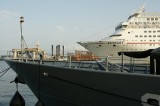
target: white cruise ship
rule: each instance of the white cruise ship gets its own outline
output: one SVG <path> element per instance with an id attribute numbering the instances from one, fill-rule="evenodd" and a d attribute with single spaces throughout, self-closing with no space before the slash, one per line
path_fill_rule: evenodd
<path id="1" fill-rule="evenodd" d="M 118 56 L 118 52 L 123 51 L 142 51 L 155 48 L 160 47 L 160 12 L 155 12 L 157 13 L 151 12 L 145 12 L 145 10 L 144 6 L 142 7 L 136 11 L 131 15 L 129 17 L 126 21 L 122 22 L 118 25 L 115 28 L 115 32 L 111 35 L 103 40 L 99 41 L 92 41 L 80 42 L 76 42 L 85 48 L 101 58 L 104 58 L 108 56 L 115 58 L 120 58 L 120 56 Z"/>

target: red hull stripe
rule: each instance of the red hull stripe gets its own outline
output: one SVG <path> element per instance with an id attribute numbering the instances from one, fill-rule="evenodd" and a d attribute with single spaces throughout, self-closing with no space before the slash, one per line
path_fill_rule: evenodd
<path id="1" fill-rule="evenodd" d="M 126 44 L 160 44 L 160 42 L 129 42 Z"/>

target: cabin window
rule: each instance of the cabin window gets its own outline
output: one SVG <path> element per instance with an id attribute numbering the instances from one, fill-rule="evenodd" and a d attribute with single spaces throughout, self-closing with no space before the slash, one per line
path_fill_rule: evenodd
<path id="1" fill-rule="evenodd" d="M 121 34 L 118 34 L 114 35 L 109 36 L 111 37 L 116 37 L 123 36 Z"/>
<path id="2" fill-rule="evenodd" d="M 157 37 L 160 37 L 160 35 L 157 35 Z"/>
<path id="3" fill-rule="evenodd" d="M 147 18 L 147 21 L 150 21 L 150 18 Z"/>
<path id="4" fill-rule="evenodd" d="M 156 35 L 153 35 L 153 37 L 156 37 Z"/>
<path id="5" fill-rule="evenodd" d="M 151 18 L 151 21 L 154 21 L 154 18 Z"/>
<path id="6" fill-rule="evenodd" d="M 147 35 L 144 35 L 144 37 L 147 37 Z"/>
<path id="7" fill-rule="evenodd" d="M 138 37 L 138 35 L 135 35 L 135 37 Z"/>
<path id="8" fill-rule="evenodd" d="M 152 37 L 150 34 L 149 37 Z"/>
<path id="9" fill-rule="evenodd" d="M 151 31 L 147 31 L 150 33 L 151 33 Z"/>
<path id="10" fill-rule="evenodd" d="M 147 33 L 147 31 L 144 31 L 144 33 Z"/>
<path id="11" fill-rule="evenodd" d="M 156 31 L 153 31 L 153 33 L 156 33 Z"/>
<path id="12" fill-rule="evenodd" d="M 158 21 L 158 18 L 155 18 L 156 21 Z"/>
<path id="13" fill-rule="evenodd" d="M 143 37 L 141 34 L 140 37 Z"/>

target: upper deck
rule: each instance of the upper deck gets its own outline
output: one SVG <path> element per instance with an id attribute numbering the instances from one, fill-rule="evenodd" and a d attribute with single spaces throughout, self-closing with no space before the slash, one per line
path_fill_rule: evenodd
<path id="1" fill-rule="evenodd" d="M 142 28 L 144 29 L 149 28 L 160 28 L 160 12 L 143 12 L 139 13 L 135 13 L 130 16 L 129 17 L 127 21 L 122 22 L 118 25 L 117 26 L 115 29 L 117 30 L 121 29 L 123 30 L 129 28 L 134 28 L 132 29 L 137 28 L 135 29 Z"/>
<path id="2" fill-rule="evenodd" d="M 148 18 L 151 17 L 155 17 L 160 18 L 160 12 L 143 12 L 139 14 L 138 17 Z"/>

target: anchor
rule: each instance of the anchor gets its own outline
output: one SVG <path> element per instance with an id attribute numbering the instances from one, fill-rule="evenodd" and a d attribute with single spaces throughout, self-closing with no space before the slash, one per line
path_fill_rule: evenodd
<path id="1" fill-rule="evenodd" d="M 15 82 L 16 84 L 21 83 L 21 84 L 25 84 L 25 81 L 21 78 L 17 76 L 16 77 L 13 81 L 9 82 L 11 83 Z"/>
<path id="2" fill-rule="evenodd" d="M 25 101 L 18 91 L 18 83 L 25 84 L 24 80 L 23 80 L 19 77 L 17 76 L 14 80 L 9 83 L 11 83 L 15 82 L 16 83 L 16 87 L 17 91 L 16 92 L 12 98 L 10 102 L 10 106 L 25 106 Z"/>

